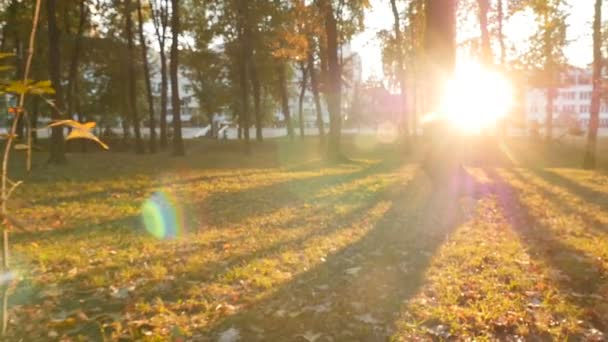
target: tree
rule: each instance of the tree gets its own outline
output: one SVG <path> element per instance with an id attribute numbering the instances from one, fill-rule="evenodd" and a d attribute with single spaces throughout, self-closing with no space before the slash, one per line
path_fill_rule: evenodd
<path id="1" fill-rule="evenodd" d="M 154 27 L 159 47 L 159 48 L 161 83 L 160 108 L 160 136 L 159 143 L 161 148 L 165 148 L 168 146 L 167 133 L 167 115 L 168 93 L 167 67 L 166 46 L 167 29 L 169 25 L 169 11 L 168 0 L 150 0 L 150 4 Z"/>
<path id="2" fill-rule="evenodd" d="M 51 81 L 55 90 L 54 101 L 54 105 L 51 112 L 51 118 L 58 121 L 61 117 L 61 111 L 63 108 L 63 97 L 60 73 L 61 75 L 60 42 L 60 35 L 56 19 L 56 0 L 46 0 L 47 15 L 49 56 L 48 68 Z M 67 162 L 65 155 L 65 148 L 63 132 L 63 127 L 57 126 L 52 128 L 50 147 L 50 154 L 49 163 L 56 164 L 62 164 Z"/>
<path id="3" fill-rule="evenodd" d="M 602 82 L 601 76 L 602 64 L 602 55 L 601 51 L 602 45 L 602 34 L 601 30 L 602 20 L 602 0 L 596 0 L 594 10 L 593 35 L 593 74 L 592 78 L 593 86 L 590 111 L 589 129 L 588 133 L 586 150 L 583 165 L 587 169 L 593 169 L 596 165 L 597 134 L 599 125 L 599 116 Z"/>
<path id="4" fill-rule="evenodd" d="M 524 57 L 530 69 L 536 70 L 537 78 L 534 82 L 546 88 L 546 97 L 547 95 L 545 126 L 546 126 L 545 139 L 548 142 L 552 140 L 553 132 L 554 101 L 557 94 L 556 88 L 559 84 L 559 77 L 561 69 L 565 62 L 563 51 L 566 44 L 566 15 L 564 11 L 565 4 L 564 0 L 526 0 L 516 3 L 515 11 L 526 6 L 530 7 L 535 14 L 538 25 L 538 29 L 530 39 L 529 50 Z"/>
<path id="5" fill-rule="evenodd" d="M 306 91 L 308 84 L 308 68 L 305 62 L 299 62 L 299 69 L 301 74 L 300 87 L 300 92 L 298 106 L 298 117 L 300 129 L 300 137 L 304 139 L 305 133 L 304 121 L 303 112 L 303 105 Z"/>
<path id="6" fill-rule="evenodd" d="M 141 134 L 139 117 L 136 98 L 137 98 L 136 88 L 135 65 L 135 48 L 133 42 L 133 31 L 132 8 L 132 0 L 125 0 L 124 7 L 125 12 L 124 12 L 126 27 L 125 32 L 127 40 L 128 59 L 126 67 L 127 71 L 128 93 L 127 98 L 131 121 L 134 130 L 135 138 L 135 151 L 138 155 L 144 153 L 144 148 Z"/>
<path id="7" fill-rule="evenodd" d="M 479 18 L 481 37 L 481 52 L 482 60 L 485 65 L 491 65 L 493 62 L 492 52 L 490 40 L 490 35 L 488 27 L 488 13 L 490 9 L 490 5 L 489 0 L 478 0 L 479 12 Z"/>
<path id="8" fill-rule="evenodd" d="M 327 76 L 326 96 L 330 118 L 330 127 L 327 150 L 328 158 L 336 160 L 343 158 L 340 146 L 342 121 L 341 104 L 341 69 L 338 57 L 338 33 L 337 22 L 332 4 L 330 0 L 319 0 L 319 8 L 324 18 L 327 60 L 328 71 Z"/>
<path id="9" fill-rule="evenodd" d="M 400 21 L 400 17 L 396 2 L 396 0 L 390 0 L 394 23 L 394 36 L 396 49 L 397 77 L 399 83 L 401 94 L 400 93 L 402 116 L 402 127 L 403 133 L 407 136 L 409 133 L 408 121 L 406 116 L 407 90 L 404 55 L 403 51 L 404 49 L 404 43 L 402 37 L 402 33 Z"/>
<path id="10" fill-rule="evenodd" d="M 307 58 L 308 66 L 308 71 L 310 75 L 311 90 L 312 92 L 315 105 L 317 127 L 318 127 L 321 144 L 325 144 L 325 133 L 323 116 L 322 111 L 322 107 L 320 98 L 320 94 L 318 77 L 317 70 L 315 67 L 315 52 L 314 45 L 310 43 L 309 47 L 310 46 Z"/>
<path id="11" fill-rule="evenodd" d="M 149 114 L 150 138 L 149 146 L 151 154 L 156 152 L 156 125 L 154 105 L 154 101 L 152 93 L 152 87 L 150 77 L 150 71 L 148 59 L 148 49 L 144 31 L 144 22 L 143 18 L 141 0 L 137 0 L 138 27 L 138 31 L 141 49 L 143 66 L 144 78 L 146 85 L 146 93 L 148 102 Z"/>
<path id="12" fill-rule="evenodd" d="M 171 93 L 172 97 L 173 136 L 173 155 L 178 156 L 183 156 L 185 153 L 184 145 L 182 137 L 181 118 L 180 114 L 181 104 L 179 93 L 179 73 L 179 59 L 178 40 L 180 32 L 179 0 L 172 0 L 172 9 L 171 22 L 172 40 L 170 60 Z"/>
<path id="13" fill-rule="evenodd" d="M 70 63 L 66 93 L 66 112 L 72 119 L 74 108 L 74 95 L 78 93 L 79 78 L 77 73 L 81 55 L 81 48 L 83 36 L 88 14 L 88 5 L 86 0 L 79 0 L 79 18 L 73 51 Z M 79 121 L 83 121 L 82 112 L 77 111 Z M 86 146 L 83 140 L 81 147 L 84 152 Z"/>
<path id="14" fill-rule="evenodd" d="M 456 4 L 455 0 L 426 0 L 425 13 L 426 20 L 425 31 L 425 48 L 426 70 L 428 77 L 426 88 L 426 94 L 432 111 L 434 111 L 440 100 L 442 84 L 451 77 L 455 66 L 456 48 L 455 38 L 456 32 L 456 15 L 455 17 Z"/>

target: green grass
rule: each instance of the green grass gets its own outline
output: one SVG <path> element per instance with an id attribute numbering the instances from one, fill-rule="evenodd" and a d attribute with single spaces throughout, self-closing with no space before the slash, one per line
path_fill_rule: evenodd
<path id="1" fill-rule="evenodd" d="M 38 156 L 35 171 L 15 194 L 11 213 L 32 230 L 12 233 L 12 265 L 17 278 L 10 286 L 8 339 L 117 340 L 164 340 L 171 339 L 214 340 L 237 331 L 242 341 L 259 340 L 392 340 L 600 339 L 608 330 L 608 176 L 602 171 L 584 171 L 577 168 L 579 153 L 567 145 L 546 149 L 517 140 L 497 147 L 487 146 L 469 157 L 466 173 L 431 180 L 421 169 L 418 151 L 406 156 L 398 146 L 379 144 L 374 139 L 348 138 L 344 149 L 353 161 L 340 164 L 323 163 L 313 138 L 291 144 L 278 139 L 254 146 L 252 155 L 242 155 L 235 143 L 192 142 L 187 158 L 173 158 L 163 154 L 139 157 L 118 153 L 71 154 L 68 167 L 45 166 L 43 156 Z M 178 239 L 159 240 L 147 232 L 140 217 L 142 204 L 159 190 L 170 195 L 183 220 L 184 232 Z M 15 158 L 15 179 L 21 161 Z"/>

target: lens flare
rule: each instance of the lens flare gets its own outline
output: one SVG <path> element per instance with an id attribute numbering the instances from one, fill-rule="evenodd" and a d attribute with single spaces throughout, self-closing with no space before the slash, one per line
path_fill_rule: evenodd
<path id="1" fill-rule="evenodd" d="M 150 198 L 145 201 L 141 209 L 141 215 L 143 223 L 147 231 L 153 236 L 161 240 L 168 239 L 174 239 L 180 236 L 183 232 L 183 216 L 180 208 L 177 204 L 176 199 L 167 192 L 160 191 L 152 194 Z"/>

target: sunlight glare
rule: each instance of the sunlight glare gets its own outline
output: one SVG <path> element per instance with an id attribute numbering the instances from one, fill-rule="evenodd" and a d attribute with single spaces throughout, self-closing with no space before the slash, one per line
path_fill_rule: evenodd
<path id="1" fill-rule="evenodd" d="M 450 123 L 467 133 L 478 133 L 482 130 L 490 127 L 505 116 L 510 109 L 512 102 L 512 91 L 509 82 L 498 72 L 485 69 L 480 64 L 468 63 L 457 68 L 454 79 L 448 82 L 441 106 L 441 112 Z"/>

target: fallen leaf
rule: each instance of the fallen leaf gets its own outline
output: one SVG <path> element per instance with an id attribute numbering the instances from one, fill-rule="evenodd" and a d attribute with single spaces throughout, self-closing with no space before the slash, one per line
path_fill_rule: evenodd
<path id="1" fill-rule="evenodd" d="M 356 319 L 364 323 L 371 324 L 376 324 L 381 323 L 367 312 L 366 314 L 360 315 L 355 316 Z"/>
<path id="2" fill-rule="evenodd" d="M 319 339 L 322 335 L 321 333 L 315 333 L 311 331 L 307 331 L 307 332 L 301 335 L 295 336 L 297 337 L 301 337 L 305 339 L 306 341 L 310 342 L 314 342 Z"/>
<path id="3" fill-rule="evenodd" d="M 355 276 L 361 271 L 361 267 L 353 267 L 345 270 L 345 273 L 349 275 Z"/>
<path id="4" fill-rule="evenodd" d="M 241 336 L 240 337 L 240 332 L 237 328 L 231 327 L 220 334 L 218 339 L 217 342 L 234 342 L 240 340 Z"/>

